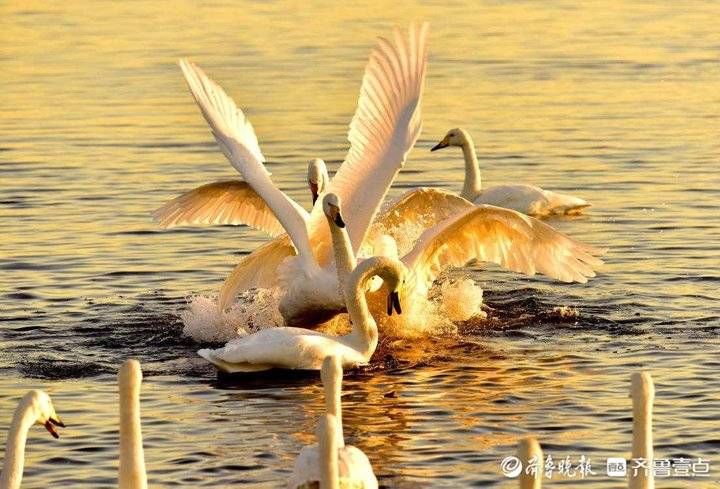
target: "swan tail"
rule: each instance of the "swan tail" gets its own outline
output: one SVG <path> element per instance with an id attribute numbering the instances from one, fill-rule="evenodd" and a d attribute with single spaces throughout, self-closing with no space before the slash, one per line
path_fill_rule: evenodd
<path id="1" fill-rule="evenodd" d="M 565 194 L 562 194 L 546 191 L 546 197 L 549 202 L 547 215 L 577 215 L 582 213 L 586 208 L 591 207 L 591 204 L 581 198 Z"/>

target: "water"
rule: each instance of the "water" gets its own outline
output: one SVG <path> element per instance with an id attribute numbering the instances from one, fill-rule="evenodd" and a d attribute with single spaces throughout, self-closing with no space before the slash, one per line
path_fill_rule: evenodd
<path id="1" fill-rule="evenodd" d="M 586 217 L 552 223 L 575 237 L 610 249 L 604 269 L 588 285 L 565 285 L 481 269 L 453 272 L 457 278 L 472 276 L 485 291 L 485 302 L 493 308 L 487 321 L 466 326 L 460 339 L 434 339 L 403 348 L 413 362 L 394 364 L 381 354 L 374 370 L 348 377 L 344 383 L 345 429 L 348 440 L 368 452 L 384 487 L 516 487 L 500 475 L 498 460 L 513 453 L 518 438 L 534 433 L 554 458 L 591 456 L 595 473 L 582 486 L 601 489 L 623 485 L 604 477 L 604 457 L 628 455 L 630 447 L 629 373 L 649 369 L 656 379 L 656 457 L 710 458 L 712 477 L 702 481 L 676 478 L 658 481 L 658 487 L 712 487 L 720 477 L 718 350 L 720 262 L 719 77 L 720 36 L 717 3 L 587 2 L 425 2 L 371 2 L 362 6 L 304 5 L 282 0 L 270 4 L 245 2 L 198 6 L 166 2 L 86 3 L 9 2 L 0 6 L 0 67 L 4 87 L 0 94 L 0 223 L 0 344 L 0 427 L 5 431 L 18 398 L 32 386 L 48 390 L 68 427 L 55 442 L 40 428 L 31 430 L 24 487 L 70 486 L 115 487 L 117 451 L 115 372 L 122 358 L 139 357 L 145 372 L 142 401 L 146 454 L 152 487 L 281 487 L 301 446 L 310 442 L 322 404 L 318 379 L 226 382 L 193 353 L 199 346 L 181 335 L 180 315 L 192 293 L 213 294 L 235 262 L 265 239 L 261 234 L 235 228 L 158 230 L 148 213 L 176 194 L 205 182 L 235 176 L 218 151 L 181 78 L 175 59 L 189 55 L 230 92 L 252 119 L 276 182 L 307 207 L 310 199 L 299 176 L 311 157 L 325 157 L 334 172 L 344 156 L 346 127 L 353 112 L 364 62 L 376 36 L 412 19 L 432 20 L 431 55 L 423 107 L 425 129 L 392 193 L 418 185 L 435 185 L 459 191 L 463 164 L 459 151 L 428 152 L 450 127 L 463 126 L 475 136 L 485 183 L 528 182 L 584 197 L 595 205 Z M 566 318 L 554 309 L 566 306 L 574 313 Z M 567 480 L 556 485 L 577 486 L 580 480 Z"/>

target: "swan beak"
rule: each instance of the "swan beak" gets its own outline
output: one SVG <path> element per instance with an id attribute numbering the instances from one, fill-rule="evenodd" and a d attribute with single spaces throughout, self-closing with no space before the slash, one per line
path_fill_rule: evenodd
<path id="1" fill-rule="evenodd" d="M 399 291 L 394 291 L 389 293 L 387 301 L 387 312 L 388 316 L 392 316 L 393 308 L 398 315 L 402 314 L 402 311 L 399 296 Z"/>
<path id="2" fill-rule="evenodd" d="M 55 419 L 51 417 L 43 424 L 47 430 L 54 438 L 58 439 L 59 435 L 55 428 L 55 426 L 65 427 L 65 424 L 58 419 Z"/>
<path id="3" fill-rule="evenodd" d="M 436 145 L 432 147 L 430 151 L 433 152 L 437 150 L 445 148 L 449 146 L 449 141 L 447 136 L 437 144 Z"/>
<path id="4" fill-rule="evenodd" d="M 318 184 L 311 181 L 308 181 L 309 185 L 312 195 L 312 201 L 313 205 L 315 204 L 318 198 L 319 194 L 319 188 Z"/>

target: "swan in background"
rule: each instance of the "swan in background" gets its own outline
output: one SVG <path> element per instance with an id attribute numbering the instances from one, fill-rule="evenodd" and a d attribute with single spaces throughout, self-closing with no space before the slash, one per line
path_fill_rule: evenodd
<path id="1" fill-rule="evenodd" d="M 653 380 L 650 374 L 646 372 L 639 373 L 632 373 L 630 394 L 633 404 L 633 428 L 632 459 L 643 459 L 650 462 L 651 468 L 654 458 L 652 420 L 652 411 L 655 393 Z M 629 489 L 654 489 L 654 475 L 652 469 L 647 474 L 640 469 L 635 477 L 632 470 L 628 471 L 629 481 L 628 485 Z"/>
<path id="2" fill-rule="evenodd" d="M 152 216 L 159 225 L 164 228 L 193 225 L 246 225 L 265 232 L 273 238 L 284 233 L 284 229 L 264 200 L 254 190 L 248 183 L 241 180 L 226 180 L 206 184 L 182 194 L 152 212 Z M 329 178 L 325 162 L 321 159 L 314 159 L 308 164 L 307 175 L 308 186 L 311 190 L 313 205 L 328 183 Z"/>
<path id="3" fill-rule="evenodd" d="M 322 436 L 318 436 L 319 444 L 303 447 L 295 462 L 293 473 L 287 485 L 288 489 L 296 489 L 317 481 L 321 481 L 322 465 L 332 461 L 338 468 L 340 478 L 352 481 L 366 489 L 377 489 L 378 483 L 369 460 L 361 450 L 353 446 L 344 445 L 341 399 L 342 373 L 342 367 L 339 359 L 335 356 L 327 356 L 322 363 L 321 376 L 324 389 L 327 414 L 331 416 L 335 423 L 332 427 L 333 435 L 337 442 L 336 447 L 330 451 L 330 460 L 328 460 L 327 453 L 323 451 Z"/>
<path id="4" fill-rule="evenodd" d="M 532 463 L 536 463 L 537 471 L 535 474 L 529 474 L 526 470 L 522 470 L 519 477 L 520 489 L 541 489 L 542 485 L 542 479 L 544 471 L 544 459 L 542 450 L 539 443 L 535 438 L 529 437 L 520 441 L 518 448 L 517 457 L 521 462 L 523 468 Z"/>
<path id="5" fill-rule="evenodd" d="M 142 380 L 142 374 L 140 363 L 136 360 L 131 359 L 124 362 L 119 370 L 118 377 L 120 404 L 120 449 L 119 472 L 119 489 L 147 489 L 147 481 L 141 427 L 140 412 L 140 391 Z"/>
<path id="6" fill-rule="evenodd" d="M 263 329 L 253 334 L 232 340 L 219 350 L 201 349 L 198 354 L 216 366 L 219 370 L 230 373 L 237 372 L 252 372 L 268 370 L 273 368 L 319 370 L 324 358 L 329 355 L 338 355 L 344 368 L 352 368 L 368 363 L 377 346 L 378 338 L 377 325 L 370 314 L 364 294 L 368 281 L 375 275 L 380 275 L 390 292 L 388 302 L 392 304 L 395 311 L 400 312 L 400 305 L 398 291 L 404 277 L 404 268 L 401 263 L 386 257 L 371 257 L 359 264 L 351 274 L 346 291 L 347 308 L 352 322 L 352 329 L 349 335 L 333 336 L 302 328 L 288 327 L 278 327 Z"/>
<path id="7" fill-rule="evenodd" d="M 463 190 L 461 196 L 476 204 L 488 204 L 511 209 L 533 216 L 542 217 L 553 215 L 567 215 L 578 214 L 591 205 L 586 200 L 571 196 L 548 191 L 532 185 L 517 184 L 497 185 L 482 190 L 479 165 L 473 141 L 469 133 L 462 129 L 457 128 L 449 130 L 444 138 L 430 150 L 434 151 L 451 146 L 458 146 L 462 148 L 465 161 L 465 177 Z"/>
<path id="8" fill-rule="evenodd" d="M 281 300 L 280 309 L 287 326 L 315 324 L 328 320 L 345 307 L 334 280 L 327 281 L 326 277 L 335 275 L 332 264 L 332 244 L 322 211 L 316 207 L 309 215 L 274 185 L 267 170 L 252 126 L 228 95 L 194 64 L 183 60 L 180 64 L 189 87 L 222 151 L 244 180 L 265 203 L 288 234 L 287 242 L 282 239 L 260 248 L 255 256 L 250 255 L 233 273 L 223 298 L 234 297 L 231 289 L 267 286 L 262 280 L 281 280 L 280 273 L 267 268 L 288 264 L 284 278 L 293 280 Z M 327 187 L 327 191 L 337 193 L 347 205 L 352 221 L 348 229 L 354 253 L 358 251 L 391 184 L 419 135 L 421 128 L 420 103 L 426 68 L 427 23 L 419 26 L 412 25 L 405 36 L 396 29 L 392 42 L 381 38 L 372 52 L 364 74 L 357 108 L 348 133 L 350 148 L 346 159 Z M 220 307 L 226 304 L 226 300 L 220 300 Z"/>
<path id="9" fill-rule="evenodd" d="M 23 397 L 16 408 L 10 427 L 6 444 L 2 474 L 0 474 L 0 489 L 20 489 L 23 474 L 26 442 L 29 429 L 35 424 L 43 425 L 54 438 L 60 438 L 55 427 L 66 427 L 56 413 L 49 395 L 39 390 L 32 390 Z"/>

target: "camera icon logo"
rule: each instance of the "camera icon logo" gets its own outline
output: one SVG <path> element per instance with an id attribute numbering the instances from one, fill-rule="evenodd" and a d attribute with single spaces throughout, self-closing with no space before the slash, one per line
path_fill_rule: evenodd
<path id="1" fill-rule="evenodd" d="M 611 477 L 625 477 L 627 474 L 627 462 L 625 458 L 621 458 L 612 457 L 607 459 L 606 470 L 607 468 L 607 475 Z"/>

